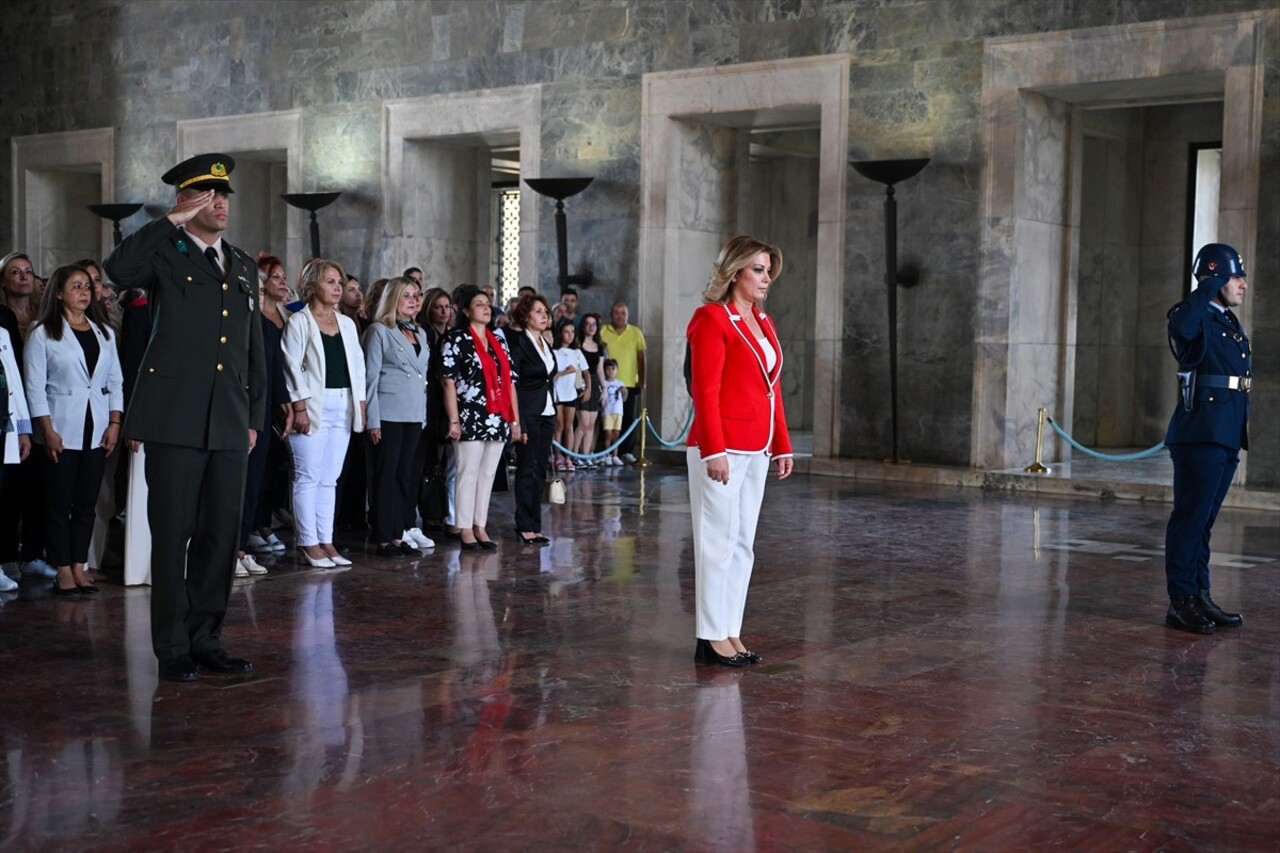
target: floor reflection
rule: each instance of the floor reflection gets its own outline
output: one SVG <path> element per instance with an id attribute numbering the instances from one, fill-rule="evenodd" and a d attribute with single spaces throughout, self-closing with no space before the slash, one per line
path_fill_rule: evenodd
<path id="1" fill-rule="evenodd" d="M 235 585 L 225 632 L 229 650 L 255 661 L 251 677 L 205 678 L 193 686 L 158 682 L 149 637 L 149 590 L 106 584 L 99 600 L 69 605 L 29 578 L 0 602 L 0 671 L 4 672 L 0 844 L 3 849 L 325 848 L 506 850 L 543 849 L 847 850 L 1035 847 L 1274 850 L 1280 770 L 1280 528 L 1273 514 L 1223 511 L 1214 538 L 1235 558 L 1213 568 L 1215 598 L 1245 610 L 1245 628 L 1202 639 L 1165 630 L 1158 554 L 1166 508 L 799 477 L 769 484 L 744 635 L 766 662 L 743 672 L 693 666 L 693 580 L 686 482 L 676 471 L 612 470 L 572 475 L 567 504 L 545 508 L 550 547 L 524 548 L 507 536 L 497 553 L 464 553 L 447 541 L 417 560 L 370 559 L 358 539 L 339 543 L 358 560 L 349 572 L 313 572 L 278 558 L 266 576 Z M 490 530 L 510 530 L 508 496 L 498 495 Z"/>

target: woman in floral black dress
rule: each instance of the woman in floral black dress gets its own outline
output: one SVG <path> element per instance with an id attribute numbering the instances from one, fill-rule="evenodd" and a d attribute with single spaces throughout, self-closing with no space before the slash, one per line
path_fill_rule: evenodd
<path id="1" fill-rule="evenodd" d="M 492 307 L 486 294 L 477 288 L 465 287 L 457 295 L 458 325 L 445 336 L 441 348 L 441 372 L 445 412 L 449 420 L 448 438 L 454 442 L 457 461 L 457 479 L 455 491 L 455 521 L 465 550 L 498 550 L 485 531 L 492 485 L 506 440 L 519 441 L 520 428 L 516 411 L 514 377 L 506 342 L 489 329 Z"/>

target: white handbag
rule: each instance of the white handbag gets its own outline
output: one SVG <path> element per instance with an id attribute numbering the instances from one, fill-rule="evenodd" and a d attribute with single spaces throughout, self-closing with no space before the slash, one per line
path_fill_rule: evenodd
<path id="1" fill-rule="evenodd" d="M 563 479 L 556 477 L 547 482 L 547 501 L 552 504 L 564 504 L 566 501 L 566 488 Z"/>

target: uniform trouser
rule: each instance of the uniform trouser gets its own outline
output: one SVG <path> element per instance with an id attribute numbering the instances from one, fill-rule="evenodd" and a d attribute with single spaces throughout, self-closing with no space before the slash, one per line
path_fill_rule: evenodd
<path id="1" fill-rule="evenodd" d="M 423 431 L 420 423 L 390 422 L 382 421 L 380 442 L 373 446 L 372 531 L 374 540 L 379 543 L 387 543 L 399 538 L 412 525 L 422 468 L 414 468 L 414 459 Z"/>
<path id="2" fill-rule="evenodd" d="M 1210 589 L 1209 564 L 1211 531 L 1222 503 L 1229 489 L 1238 464 L 1238 451 L 1218 444 L 1201 443 L 1168 446 L 1174 467 L 1174 505 L 1166 528 L 1165 549 L 1165 566 L 1169 597 L 1194 595 Z"/>
<path id="3" fill-rule="evenodd" d="M 521 532 L 541 533 L 541 527 L 543 495 L 547 478 L 547 464 L 551 449 L 552 438 L 555 428 L 555 416 L 522 416 L 521 425 L 528 435 L 527 441 L 515 445 L 516 457 L 515 490 L 515 528 Z"/>
<path id="4" fill-rule="evenodd" d="M 271 444 L 271 434 L 269 430 L 258 432 L 254 448 L 248 455 L 246 474 L 246 483 L 240 531 L 239 550 L 248 550 L 248 537 L 258 526 L 256 522 L 259 515 L 258 509 L 260 504 L 263 479 L 267 468 Z"/>
<path id="5" fill-rule="evenodd" d="M 45 467 L 45 539 L 46 559 L 53 567 L 86 563 L 96 515 L 97 500 L 104 476 L 106 453 L 101 447 L 85 450 L 62 450 L 56 463 L 50 460 L 42 447 L 36 447 L 32 453 L 39 453 Z"/>
<path id="6" fill-rule="evenodd" d="M 289 439 L 294 458 L 293 512 L 297 531 L 297 544 L 302 547 L 333 543 L 333 535 L 337 485 L 352 433 L 349 421 L 349 391 L 345 389 L 325 389 L 322 410 L 321 426 L 310 435 L 292 434 Z"/>
<path id="7" fill-rule="evenodd" d="M 231 589 L 245 487 L 247 456 L 246 450 L 210 450 L 150 442 L 145 443 L 145 459 L 148 490 L 147 512 L 151 538 L 151 612 L 153 649 L 162 662 L 190 653 L 207 653 L 221 648 L 220 629 L 225 616 Z"/>
<path id="8" fill-rule="evenodd" d="M 697 638 L 717 641 L 740 636 L 749 583 L 754 563 L 754 540 L 770 459 L 765 453 L 727 455 L 730 470 L 728 485 L 710 480 L 697 447 L 687 450 L 695 561 L 696 633 Z"/>
<path id="9" fill-rule="evenodd" d="M 640 393 L 634 386 L 627 389 L 627 396 L 623 403 L 623 407 L 621 431 L 625 435 L 630 425 L 637 419 L 639 409 Z M 616 454 L 621 455 L 633 452 L 634 445 L 638 437 L 639 430 L 644 428 L 643 423 L 622 440 Z"/>
<path id="10" fill-rule="evenodd" d="M 455 499 L 455 526 L 462 530 L 486 526 L 493 484 L 497 468 L 502 458 L 504 441 L 456 441 L 455 446 L 457 465 L 457 475 Z"/>

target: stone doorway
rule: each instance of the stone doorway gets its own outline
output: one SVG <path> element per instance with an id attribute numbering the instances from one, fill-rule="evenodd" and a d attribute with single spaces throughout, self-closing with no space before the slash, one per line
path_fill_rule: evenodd
<path id="1" fill-rule="evenodd" d="M 1074 429 L 1084 163 L 1089 110 L 1221 101 L 1222 177 L 1217 229 L 1219 237 L 1252 258 L 1256 239 L 1262 98 L 1263 12 L 990 39 L 986 43 L 983 94 L 984 175 L 980 281 L 976 336 L 971 463 L 974 467 L 1002 469 L 1028 464 L 1034 454 L 1037 409 L 1043 405 L 1069 433 Z M 1151 264 L 1150 276 L 1177 286 L 1183 282 L 1181 248 L 1164 271 Z M 1168 405 L 1139 397 L 1143 419 L 1153 422 L 1168 416 Z M 1052 442 L 1046 458 L 1070 459 L 1068 450 Z M 1153 332 L 1144 313 L 1142 336 Z M 1163 308 L 1154 334 L 1163 335 Z"/>
<path id="2" fill-rule="evenodd" d="M 817 57 L 645 75 L 642 84 L 641 160 L 642 164 L 640 290 L 633 320 L 645 331 L 649 353 L 646 401 L 656 427 L 665 437 L 677 434 L 690 407 L 682 372 L 687 320 L 697 306 L 711 266 L 724 240 L 735 233 L 753 232 L 784 247 L 784 275 L 768 306 L 788 344 L 783 379 L 790 425 L 802 432 L 811 431 L 814 456 L 838 455 L 842 329 L 843 256 L 847 159 L 849 67 L 848 56 Z"/>

